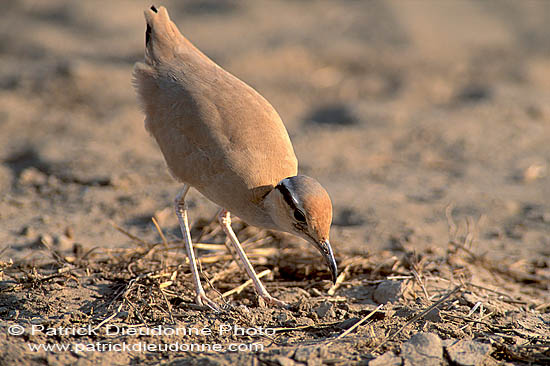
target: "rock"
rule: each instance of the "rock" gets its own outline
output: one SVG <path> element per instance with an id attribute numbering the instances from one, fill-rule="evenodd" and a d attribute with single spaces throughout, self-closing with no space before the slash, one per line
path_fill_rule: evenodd
<path id="1" fill-rule="evenodd" d="M 421 332 L 413 336 L 405 343 L 401 347 L 401 356 L 404 360 L 404 366 L 439 366 L 442 361 L 443 351 L 441 339 L 436 334 Z"/>
<path id="2" fill-rule="evenodd" d="M 403 361 L 401 357 L 394 355 L 393 352 L 387 352 L 373 360 L 369 361 L 368 366 L 401 366 Z"/>
<path id="3" fill-rule="evenodd" d="M 330 316 L 334 316 L 333 304 L 325 301 L 313 309 L 316 314 L 317 314 L 319 318 L 324 318 L 327 314 Z"/>
<path id="4" fill-rule="evenodd" d="M 459 340 L 459 341 L 446 347 L 447 352 L 451 360 L 458 365 L 463 366 L 473 366 L 482 365 L 484 360 L 491 353 L 491 346 L 487 344 L 482 343 L 471 340 Z"/>
<path id="5" fill-rule="evenodd" d="M 373 297 L 375 301 L 381 304 L 385 304 L 389 302 L 396 302 L 402 296 L 403 290 L 403 283 L 395 281 L 384 281 L 378 285 L 374 292 Z"/>

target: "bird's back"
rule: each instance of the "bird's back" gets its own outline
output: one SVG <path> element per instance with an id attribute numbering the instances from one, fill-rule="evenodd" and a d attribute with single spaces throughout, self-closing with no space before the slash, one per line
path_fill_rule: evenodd
<path id="1" fill-rule="evenodd" d="M 142 106 L 146 115 L 145 127 L 155 138 L 173 175 L 179 180 L 193 186 L 211 200 L 252 224 L 262 225 L 261 209 L 254 207 L 268 191 L 282 179 L 297 174 L 297 161 L 287 132 L 277 112 L 259 93 L 217 65 L 185 39 L 170 20 L 165 8 L 160 7 L 158 11 L 148 10 L 145 14 L 147 22 L 147 41 L 145 62 L 136 64 L 134 71 L 134 80 Z"/>

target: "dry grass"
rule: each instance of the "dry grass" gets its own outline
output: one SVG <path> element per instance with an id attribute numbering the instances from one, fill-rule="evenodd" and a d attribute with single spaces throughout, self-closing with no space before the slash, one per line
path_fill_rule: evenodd
<path id="1" fill-rule="evenodd" d="M 447 252 L 443 257 L 430 253 L 416 253 L 405 248 L 400 252 L 363 256 L 341 253 L 339 260 L 342 271 L 335 285 L 329 281 L 330 275 L 324 267 L 318 267 L 318 254 L 303 248 L 280 248 L 281 239 L 272 233 L 249 230 L 243 225 L 238 232 L 254 265 L 267 278 L 266 285 L 278 296 L 288 296 L 292 305 L 292 310 L 274 310 L 259 308 L 254 292 L 223 243 L 225 239 L 212 223 L 201 228 L 200 241 L 196 246 L 200 252 L 200 268 L 210 297 L 224 305 L 224 312 L 215 317 L 233 323 L 251 326 L 272 326 L 276 331 L 275 336 L 261 339 L 271 347 L 293 347 L 304 343 L 322 345 L 336 356 L 335 361 L 361 361 L 361 356 L 346 357 L 350 347 L 369 357 L 397 348 L 415 331 L 426 330 L 436 333 L 443 339 L 471 338 L 493 345 L 492 359 L 529 363 L 542 363 L 550 361 L 550 327 L 539 319 L 550 312 L 548 291 L 550 279 L 538 274 L 526 263 L 519 268 L 507 263 L 493 263 L 484 256 L 476 255 L 471 249 L 476 237 L 469 232 L 464 236 L 456 235 L 456 224 L 449 218 L 450 238 Z M 18 316 L 9 320 L 16 322 L 29 318 L 28 309 L 40 305 L 39 297 L 47 299 L 61 292 L 68 296 L 75 296 L 99 283 L 109 287 L 92 306 L 80 306 L 80 323 L 99 329 L 110 323 L 128 326 L 174 325 L 188 321 L 191 313 L 197 323 L 212 321 L 212 314 L 193 303 L 193 292 L 186 257 L 179 242 L 168 242 L 162 234 L 160 243 L 148 243 L 119 227 L 115 227 L 137 243 L 135 247 L 114 249 L 74 247 L 73 253 L 59 253 L 44 243 L 44 250 L 49 254 L 40 261 L 0 262 L 0 269 L 3 280 L 0 295 L 4 299 L 11 295 L 28 297 L 31 303 L 22 309 L 12 305 Z M 371 293 L 384 281 L 402 282 L 402 290 L 396 302 L 376 307 Z M 329 301 L 332 310 L 325 316 L 316 315 L 316 306 Z M 39 315 L 43 320 L 60 311 L 61 304 L 53 302 L 49 310 Z M 236 304 L 248 305 L 245 310 Z M 219 342 L 231 341 L 220 337 Z M 155 223 L 160 235 L 162 229 Z"/>

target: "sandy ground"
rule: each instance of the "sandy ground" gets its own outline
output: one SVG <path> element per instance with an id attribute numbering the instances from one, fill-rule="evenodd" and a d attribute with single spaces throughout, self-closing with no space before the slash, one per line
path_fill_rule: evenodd
<path id="1" fill-rule="evenodd" d="M 170 207 L 180 185 L 170 177 L 155 142 L 147 135 L 131 84 L 132 64 L 143 57 L 144 27 L 142 12 L 151 3 L 142 1 L 28 1 L 7 1 L 0 18 L 0 364 L 122 364 L 163 362 L 172 365 L 240 363 L 279 365 L 308 364 L 412 364 L 429 362 L 409 359 L 416 335 L 429 334 L 436 364 L 468 364 L 456 358 L 452 342 L 473 340 L 469 355 L 484 355 L 471 364 L 542 364 L 549 361 L 550 307 L 550 143 L 550 1 L 163 1 L 183 33 L 216 62 L 257 89 L 275 106 L 289 130 L 303 173 L 318 178 L 333 198 L 334 218 L 331 240 L 345 277 L 331 297 L 329 277 L 318 256 L 300 240 L 235 224 L 242 240 L 249 240 L 258 271 L 271 270 L 264 283 L 276 294 L 293 304 L 293 310 L 264 309 L 250 289 L 228 297 L 234 306 L 221 316 L 193 308 L 189 271 L 179 245 L 179 228 Z M 279 328 L 275 336 L 248 337 L 245 343 L 260 341 L 266 349 L 256 352 L 30 352 L 26 343 L 113 341 L 104 333 L 82 337 L 29 335 L 31 324 L 94 326 L 110 324 L 218 327 L 224 323 Z M 218 280 L 217 289 L 223 293 L 246 281 L 230 258 L 220 259 L 224 251 L 199 251 L 215 259 L 203 263 L 204 275 Z M 220 245 L 224 240 L 210 223 L 217 208 L 195 192 L 190 193 L 193 236 Z M 334 339 L 381 304 L 385 306 L 344 338 Z M 228 344 L 239 336 L 192 337 L 187 340 Z M 441 300 L 435 317 L 422 316 L 394 335 L 402 325 Z M 162 240 L 150 217 L 156 217 L 172 248 L 154 244 Z M 6 329 L 15 324 L 26 328 L 23 336 L 10 336 Z M 156 337 L 127 336 L 124 341 L 160 340 Z"/>

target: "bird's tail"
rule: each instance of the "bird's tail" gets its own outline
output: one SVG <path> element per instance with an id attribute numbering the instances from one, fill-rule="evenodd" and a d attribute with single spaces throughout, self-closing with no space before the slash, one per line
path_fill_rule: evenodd
<path id="1" fill-rule="evenodd" d="M 148 65 L 155 65 L 156 63 L 169 62 L 176 55 L 179 49 L 191 46 L 190 42 L 186 40 L 180 32 L 175 24 L 171 21 L 166 8 L 161 6 L 157 10 L 156 6 L 152 6 L 144 12 L 146 21 L 146 31 L 145 38 L 146 42 L 145 53 L 145 60 Z"/>
<path id="2" fill-rule="evenodd" d="M 192 53 L 197 52 L 195 48 L 180 32 L 175 24 L 171 21 L 166 8 L 162 7 L 157 8 L 153 6 L 144 12 L 146 21 L 145 48 L 145 58 L 144 62 L 137 62 L 134 67 L 133 74 L 133 83 L 137 91 L 140 103 L 145 112 L 149 115 L 158 107 L 159 99 L 162 93 L 159 92 L 158 78 L 163 78 L 162 72 L 173 68 L 171 67 L 183 53 Z"/>

